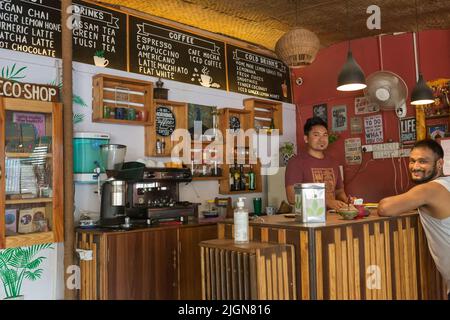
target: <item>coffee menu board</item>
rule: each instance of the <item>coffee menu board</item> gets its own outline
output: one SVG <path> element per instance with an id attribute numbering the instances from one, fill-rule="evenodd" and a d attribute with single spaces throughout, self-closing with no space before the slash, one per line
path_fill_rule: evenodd
<path id="1" fill-rule="evenodd" d="M 33 54 L 57 58 L 61 58 L 61 24 L 60 1 L 56 0 L 0 0 L 0 48 Z"/>
<path id="2" fill-rule="evenodd" d="M 265 56 L 231 45 L 227 45 L 227 56 L 228 72 L 229 90 L 248 95 L 252 95 L 275 100 L 288 102 L 292 101 L 290 89 L 290 75 L 289 68 L 279 60 Z"/>
<path id="3" fill-rule="evenodd" d="M 130 71 L 141 74 L 168 79 L 201 86 L 226 90 L 225 46 L 223 42 L 206 38 L 150 21 L 141 19 L 133 16 L 129 16 L 130 42 Z"/>
<path id="4" fill-rule="evenodd" d="M 79 15 L 79 19 L 74 18 L 72 21 L 73 29 L 73 59 L 78 62 L 89 64 L 94 64 L 100 67 L 107 67 L 120 70 L 126 70 L 127 66 L 126 41 L 127 41 L 126 30 L 126 23 L 127 15 L 125 14 L 88 3 L 79 1 L 73 1 L 73 10 L 74 16 Z"/>

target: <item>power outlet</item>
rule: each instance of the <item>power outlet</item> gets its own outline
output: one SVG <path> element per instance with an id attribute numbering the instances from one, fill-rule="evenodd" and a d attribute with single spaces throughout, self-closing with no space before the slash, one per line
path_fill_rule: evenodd
<path id="1" fill-rule="evenodd" d="M 373 146 L 371 145 L 363 145 L 361 149 L 363 152 L 372 152 L 373 150 Z"/>

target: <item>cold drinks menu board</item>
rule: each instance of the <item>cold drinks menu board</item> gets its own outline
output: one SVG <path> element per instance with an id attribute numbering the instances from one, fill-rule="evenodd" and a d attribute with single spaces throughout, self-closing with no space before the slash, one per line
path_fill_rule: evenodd
<path id="1" fill-rule="evenodd" d="M 68 23 L 72 29 L 73 37 L 73 60 L 78 62 L 132 72 L 212 88 L 231 91 L 276 100 L 290 102 L 291 98 L 289 75 L 289 70 L 281 61 L 215 40 L 151 21 L 146 20 L 100 6 L 78 0 L 73 2 Z M 57 0 L 0 0 L 0 48 L 40 55 L 61 59 L 61 3 Z M 129 34 L 127 38 L 127 18 Z"/>

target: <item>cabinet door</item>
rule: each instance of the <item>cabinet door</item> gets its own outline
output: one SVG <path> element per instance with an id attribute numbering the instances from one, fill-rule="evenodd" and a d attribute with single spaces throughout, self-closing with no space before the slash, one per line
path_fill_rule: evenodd
<path id="1" fill-rule="evenodd" d="M 6 98 L 0 100 L 0 180 L 0 247 L 14 247 L 30 245 L 40 243 L 59 242 L 63 240 L 63 226 L 62 215 L 63 209 L 62 122 L 62 105 L 55 103 Z"/>
<path id="2" fill-rule="evenodd" d="M 144 240 L 146 252 L 147 277 L 146 280 L 150 289 L 148 293 L 150 299 L 164 299 L 174 300 L 178 298 L 177 251 L 177 245 L 178 241 L 176 228 L 172 228 L 170 229 L 159 229 L 144 233 Z"/>
<path id="3" fill-rule="evenodd" d="M 144 243 L 144 232 L 129 232 L 131 233 L 112 234 L 108 234 L 107 239 L 107 266 L 106 270 L 107 286 L 107 294 L 106 299 L 148 299 L 149 295 L 147 266 L 146 265 L 146 249 Z"/>
<path id="4" fill-rule="evenodd" d="M 180 299 L 198 300 L 202 300 L 201 275 L 201 259 L 199 243 L 204 240 L 217 239 L 217 224 L 187 228 L 179 228 L 179 253 L 180 257 L 179 270 L 180 277 L 179 281 L 180 287 Z"/>
<path id="5" fill-rule="evenodd" d="M 110 234 L 107 238 L 107 253 L 108 259 L 106 272 L 107 282 L 107 299 L 133 300 L 156 299 L 177 299 L 177 233 L 176 229 L 156 230 L 158 229 L 144 232 L 132 232 L 117 234 Z"/>

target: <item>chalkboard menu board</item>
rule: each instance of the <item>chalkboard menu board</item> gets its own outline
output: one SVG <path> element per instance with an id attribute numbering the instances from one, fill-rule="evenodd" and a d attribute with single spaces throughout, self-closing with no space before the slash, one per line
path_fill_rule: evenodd
<path id="1" fill-rule="evenodd" d="M 60 1 L 56 0 L 0 0 L 0 48 L 57 58 L 61 58 L 61 24 Z"/>
<path id="2" fill-rule="evenodd" d="M 79 15 L 79 20 L 75 19 L 72 20 L 73 30 L 73 60 L 79 62 L 90 64 L 94 64 L 101 67 L 107 67 L 120 70 L 126 70 L 127 66 L 126 43 L 127 39 L 126 32 L 126 14 L 121 13 L 88 3 L 74 0 L 72 12 Z"/>
<path id="3" fill-rule="evenodd" d="M 130 71 L 150 76 L 159 77 L 182 82 L 199 85 L 206 87 L 226 90 L 226 72 L 224 52 L 225 46 L 223 42 L 217 41 L 199 36 L 188 32 L 179 30 L 150 21 L 141 19 L 133 16 L 129 16 L 130 40 Z"/>
<path id="4" fill-rule="evenodd" d="M 168 108 L 163 106 L 160 106 L 156 108 L 156 134 L 160 136 L 166 137 L 171 135 L 175 129 L 176 127 L 176 121 L 175 116 L 172 111 Z"/>
<path id="5" fill-rule="evenodd" d="M 236 92 L 248 95 L 252 95 L 270 99 L 288 102 L 292 101 L 290 89 L 290 75 L 289 68 L 279 60 L 251 52 L 235 46 L 227 45 L 228 82 L 230 91 Z"/>

